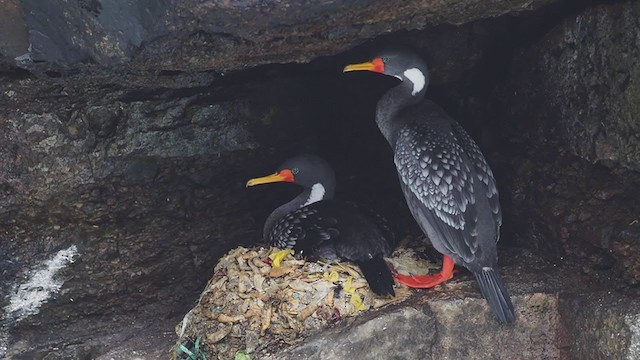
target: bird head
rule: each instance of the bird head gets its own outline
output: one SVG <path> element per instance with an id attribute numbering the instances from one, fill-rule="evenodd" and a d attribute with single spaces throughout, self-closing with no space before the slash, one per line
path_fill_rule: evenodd
<path id="1" fill-rule="evenodd" d="M 262 177 L 250 179 L 246 185 L 247 187 L 262 184 L 278 182 L 287 182 L 294 183 L 306 188 L 312 188 L 315 186 L 322 186 L 323 191 L 332 192 L 335 185 L 335 175 L 333 170 L 329 164 L 319 156 L 312 154 L 303 153 L 287 160 L 282 164 L 274 174 Z"/>
<path id="2" fill-rule="evenodd" d="M 373 56 L 370 61 L 348 65 L 344 68 L 343 72 L 360 71 L 369 71 L 395 77 L 401 80 L 403 84 L 410 85 L 411 96 L 423 95 L 429 82 L 429 75 L 427 66 L 420 56 L 409 50 L 397 48 L 399 49 L 388 49 L 380 52 Z"/>

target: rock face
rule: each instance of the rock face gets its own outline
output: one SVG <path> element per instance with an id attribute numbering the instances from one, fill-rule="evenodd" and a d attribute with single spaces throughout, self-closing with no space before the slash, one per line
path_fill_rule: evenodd
<path id="1" fill-rule="evenodd" d="M 0 291 L 8 296 L 0 298 L 0 356 L 17 359 L 56 359 L 165 357 L 174 340 L 172 327 L 192 305 L 220 255 L 231 247 L 256 241 L 266 213 L 296 191 L 288 188 L 248 191 L 243 187 L 248 178 L 267 173 L 284 159 L 302 150 L 318 152 L 337 168 L 340 198 L 370 201 L 396 224 L 402 235 L 419 233 L 404 204 L 387 146 L 372 121 L 375 101 L 393 82 L 365 76 L 343 77 L 341 67 L 360 52 L 391 42 L 414 46 L 427 60 L 434 74 L 428 95 L 440 103 L 478 139 L 498 177 L 505 217 L 502 244 L 526 247 L 575 272 L 611 282 L 628 296 L 640 279 L 640 252 L 637 121 L 638 91 L 638 2 L 608 2 L 600 6 L 543 0 L 393 2 L 225 1 L 64 1 L 0 0 L 0 169 Z M 562 358 L 567 345 L 576 358 L 594 352 L 632 358 L 637 324 L 634 305 L 627 310 L 602 292 L 578 297 L 542 288 L 515 292 L 524 318 L 540 320 L 540 327 L 517 328 L 553 357 Z M 397 307 L 371 325 L 414 316 L 427 320 L 417 328 L 436 327 L 436 336 L 425 336 L 432 356 L 465 355 L 465 350 L 443 342 L 451 324 L 463 318 L 487 330 L 495 326 L 455 307 L 464 302 L 470 310 L 483 305 L 471 286 L 458 297 L 419 299 L 408 307 Z M 359 320 L 347 328 L 336 328 L 328 337 L 348 339 L 368 347 L 366 320 Z M 487 339 L 463 333 L 481 345 L 476 355 L 498 356 Z M 506 339 L 501 345 L 529 349 L 508 330 L 500 330 Z M 615 344 L 605 339 L 608 329 L 619 329 L 623 341 Z M 75 248 L 74 262 L 55 262 L 61 252 Z M 34 304 L 37 314 L 21 318 L 27 308 L 11 304 Z M 509 281 L 514 288 L 530 285 L 526 277 Z M 296 354 L 312 353 L 310 346 L 286 350 Z M 335 356 L 353 351 L 349 346 L 332 349 Z M 339 53 L 377 36 L 353 52 Z M 35 282 L 36 274 L 47 274 L 43 283 Z M 313 61 L 307 64 L 253 65 Z M 571 303 L 584 306 L 585 311 L 574 311 Z M 20 290 L 35 290 L 24 298 Z"/>
<path id="2" fill-rule="evenodd" d="M 318 334 L 302 344 L 290 349 L 264 358 L 271 359 L 286 358 L 295 359 L 299 358 L 316 359 L 359 359 L 387 357 L 392 356 L 399 359 L 423 359 L 434 344 L 436 334 L 435 323 L 428 308 L 401 307 L 381 313 L 377 312 L 370 314 L 363 315 L 347 326 L 340 326 Z M 424 336 L 406 336 L 412 334 L 424 334 Z"/>
<path id="3" fill-rule="evenodd" d="M 515 69 L 511 73 L 514 84 L 532 83 L 532 87 L 521 88 L 517 98 L 523 99 L 514 106 L 514 117 L 521 118 L 526 111 L 529 115 L 527 121 L 535 132 L 552 139 L 565 141 L 570 152 L 589 161 L 618 165 L 640 171 L 640 141 L 637 136 L 640 131 L 640 124 L 637 120 L 640 94 L 640 50 L 638 46 L 640 35 L 637 30 L 640 25 L 640 6 L 636 1 L 590 9 L 570 20 L 564 22 L 533 47 L 524 51 L 514 59 Z"/>
<path id="4" fill-rule="evenodd" d="M 587 296 L 563 299 L 560 308 L 566 319 L 571 337 L 571 347 L 573 351 L 573 358 L 608 359 L 637 359 L 640 355 L 639 341 L 640 319 L 638 312 L 637 296 L 629 296 L 618 293 L 608 294 L 599 293 Z"/>
<path id="5" fill-rule="evenodd" d="M 459 24 L 482 18 L 535 9 L 555 0 L 503 0 L 490 2 L 441 0 L 426 3 L 418 1 L 388 1 L 318 2 L 305 0 L 269 1 L 159 1 L 149 0 L 133 2 L 88 0 L 79 2 L 53 1 L 45 3 L 35 0 L 22 1 L 25 23 L 29 33 L 28 42 L 21 45 L 25 49 L 30 46 L 29 56 L 36 61 L 55 62 L 64 65 L 75 65 L 90 60 L 106 66 L 121 63 L 131 63 L 132 67 L 149 70 L 160 69 L 183 70 L 227 70 L 268 63 L 305 62 L 322 55 L 328 55 L 343 51 L 375 36 L 397 30 L 418 29 L 428 25 L 447 23 Z M 15 35 L 13 43 L 27 40 Z"/>
<path id="6" fill-rule="evenodd" d="M 564 21 L 532 46 L 516 52 L 508 83 L 499 93 L 507 99 L 505 113 L 498 116 L 513 120 L 518 123 L 505 141 L 513 144 L 511 150 L 515 155 L 515 171 L 506 181 L 511 192 L 514 218 L 527 219 L 521 223 L 522 234 L 527 244 L 547 236 L 561 238 L 559 242 L 535 241 L 532 243 L 549 254 L 576 259 L 586 269 L 613 269 L 630 284 L 637 284 L 640 279 L 640 265 L 635 254 L 640 244 L 640 226 L 637 220 L 640 198 L 637 192 L 640 151 L 638 112 L 640 75 L 638 20 L 640 5 L 636 1 L 593 8 Z M 530 161 L 534 157 L 545 158 L 542 162 Z M 549 205 L 541 208 L 541 202 Z"/>
<path id="7" fill-rule="evenodd" d="M 265 162 L 266 155 L 250 156 L 257 142 L 238 115 L 243 112 L 251 118 L 268 118 L 250 111 L 259 111 L 260 106 L 238 110 L 244 102 L 241 96 L 213 103 L 203 94 L 176 95 L 172 89 L 162 95 L 131 88 L 106 90 L 97 95 L 97 84 L 69 81 L 64 86 L 26 78 L 8 84 L 3 93 L 13 105 L 0 118 L 5 130 L 0 137 L 2 152 L 2 199 L 0 203 L 2 278 L 0 286 L 7 297 L 0 300 L 5 311 L 2 325 L 10 335 L 8 354 L 9 358 L 41 358 L 50 353 L 59 353 L 62 358 L 95 356 L 108 350 L 115 334 L 139 335 L 129 324 L 157 324 L 157 329 L 174 327 L 165 319 L 179 316 L 197 296 L 219 254 L 234 243 L 255 242 L 257 225 L 249 208 L 259 212 L 262 207 L 244 191 L 244 181 L 270 165 Z M 7 310 L 18 290 L 40 267 L 60 250 L 75 246 L 78 254 L 74 263 L 56 272 L 54 276 L 64 281 L 63 289 L 40 301 L 39 315 L 16 320 L 16 315 L 25 309 Z M 84 318 L 111 314 L 115 317 L 107 321 L 87 322 Z M 57 330 L 52 337 L 32 328 L 37 325 Z M 168 339 L 155 337 L 163 353 L 168 351 Z M 252 123 L 256 132 L 262 126 Z"/>
<path id="8" fill-rule="evenodd" d="M 312 337 L 301 344 L 263 359 L 360 359 L 383 358 L 406 359 L 430 359 L 463 357 L 467 359 L 569 359 L 573 358 L 606 359 L 635 359 L 638 355 L 638 302 L 635 298 L 613 296 L 600 292 L 589 296 L 546 293 L 540 292 L 519 297 L 514 304 L 519 310 L 519 322 L 513 328 L 501 327 L 483 317 L 478 318 L 473 312 L 479 310 L 486 311 L 481 299 L 460 301 L 448 300 L 431 300 L 428 295 L 422 295 L 421 301 L 427 301 L 427 306 L 407 305 L 364 316 L 347 325 L 343 324 Z M 576 308 L 580 308 L 580 315 L 575 317 Z M 575 327 L 566 328 L 568 321 Z M 431 311 L 434 307 L 441 312 Z"/>

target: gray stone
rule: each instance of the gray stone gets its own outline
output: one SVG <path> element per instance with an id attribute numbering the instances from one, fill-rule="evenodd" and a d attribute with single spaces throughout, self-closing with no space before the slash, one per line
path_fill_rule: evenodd
<path id="1" fill-rule="evenodd" d="M 640 3 L 632 1 L 624 3 L 595 7 L 567 20 L 548 34 L 534 46 L 518 55 L 514 60 L 517 65 L 511 73 L 513 84 L 530 84 L 516 89 L 518 95 L 512 97 L 515 119 L 526 113 L 529 122 L 539 128 L 535 132 L 545 131 L 544 136 L 551 140 L 558 138 L 567 143 L 569 151 L 592 162 L 623 166 L 640 172 L 640 122 L 636 119 L 640 109 L 640 35 L 637 30 L 640 25 Z"/>
<path id="2" fill-rule="evenodd" d="M 243 187 L 248 178 L 269 173 L 283 159 L 300 151 L 318 151 L 336 165 L 341 197 L 371 201 L 388 212 L 402 234 L 420 234 L 403 200 L 387 147 L 371 119 L 377 96 L 394 82 L 363 76 L 346 77 L 340 73 L 343 63 L 370 48 L 393 41 L 418 48 L 434 72 L 429 94 L 467 127 L 480 142 L 498 176 L 506 219 L 501 244 L 516 244 L 538 251 L 572 276 L 567 281 L 552 267 L 516 272 L 507 279 L 524 322 L 512 329 L 498 327 L 467 276 L 438 291 L 421 291 L 412 302 L 366 319 L 376 324 L 413 313 L 427 322 L 414 325 L 436 327 L 425 353 L 441 357 L 500 358 L 499 349 L 550 358 L 595 354 L 632 357 L 637 346 L 636 305 L 622 306 L 606 291 L 619 288 L 627 297 L 640 280 L 637 175 L 634 106 L 637 60 L 637 3 L 619 3 L 582 9 L 578 5 L 529 13 L 553 0 L 389 2 L 311 3 L 307 1 L 180 2 L 66 1 L 7 1 L 0 22 L 0 140 L 0 291 L 10 295 L 54 254 L 75 244 L 79 254 L 76 261 L 55 274 L 64 285 L 39 308 L 39 314 L 20 321 L 1 315 L 0 354 L 6 346 L 10 358 L 160 358 L 172 346 L 171 329 L 196 299 L 218 257 L 232 246 L 256 242 L 266 213 L 296 190 L 284 187 L 249 191 Z M 361 320 L 333 329 L 332 336 L 354 340 L 339 351 L 353 351 L 360 346 L 397 350 L 394 344 L 376 344 L 364 336 L 374 327 Z M 229 73 L 257 65 L 314 60 L 310 64 L 265 66 Z M 380 35 L 355 51 L 323 59 Z M 479 344 L 474 350 L 452 340 L 457 336 Z M 532 25 L 530 15 L 546 24 L 527 31 L 517 30 Z M 605 290 L 587 288 L 587 283 L 606 280 Z M 416 339 L 404 339 L 406 347 L 425 346 Z M 584 122 L 577 114 L 591 100 Z M 582 304 L 586 310 L 575 314 L 570 304 Z M 621 334 L 619 343 L 608 340 L 612 333 Z M 1 297 L 0 307 L 4 309 L 10 298 Z"/>
<path id="3" fill-rule="evenodd" d="M 2 0 L 0 3 L 2 10 L 0 13 L 0 55 L 4 55 L 13 58 L 27 53 L 29 45 L 28 38 L 27 26 L 24 20 L 23 8 L 21 2 L 17 0 Z"/>
<path id="4" fill-rule="evenodd" d="M 407 307 L 402 307 L 380 313 L 374 312 L 362 316 L 348 325 L 343 325 L 320 333 L 308 339 L 303 343 L 291 349 L 280 352 L 272 356 L 260 357 L 266 359 L 374 359 L 378 358 L 395 359 L 424 359 L 434 344 L 437 331 L 433 317 L 423 312 L 430 312 L 428 308 L 418 309 Z"/>
<path id="5" fill-rule="evenodd" d="M 565 323 L 569 325 L 571 344 L 574 358 L 605 359 L 636 359 L 640 356 L 639 347 L 640 305 L 635 297 L 623 293 L 609 292 L 565 299 L 560 304 L 567 319 Z"/>
<path id="6" fill-rule="evenodd" d="M 385 1 L 319 2 L 304 0 L 270 1 L 183 1 L 179 2 L 148 0 L 135 2 L 86 0 L 76 2 L 27 0 L 22 2 L 26 25 L 30 31 L 31 59 L 74 66 L 89 59 L 103 65 L 126 63 L 140 69 L 203 70 L 228 70 L 268 63 L 306 62 L 319 56 L 335 54 L 376 36 L 394 31 L 420 28 L 445 23 L 461 24 L 477 19 L 532 10 L 555 0 L 504 0 L 488 2 L 442 0 L 425 3 L 420 1 Z"/>
<path id="7" fill-rule="evenodd" d="M 270 355 L 256 357 L 260 359 L 365 359 L 377 358 L 398 359 L 440 359 L 444 358 L 491 359 L 637 359 L 639 346 L 640 304 L 635 298 L 604 292 L 577 294 L 565 289 L 557 293 L 542 292 L 516 296 L 514 304 L 518 314 L 518 322 L 512 326 L 500 326 L 487 316 L 487 309 L 482 300 L 468 297 L 462 301 L 449 297 L 438 300 L 427 294 L 419 296 L 428 303 L 428 307 L 415 309 L 415 305 L 403 305 L 362 316 L 351 324 L 341 324 L 310 337 L 300 344 Z"/>
<path id="8" fill-rule="evenodd" d="M 494 91 L 505 100 L 498 106 L 506 109 L 498 116 L 516 125 L 502 141 L 514 144 L 505 152 L 521 154 L 509 160 L 509 167 L 513 168 L 503 183 L 510 193 L 515 227 L 523 242 L 560 261 L 573 261 L 586 272 L 598 277 L 602 270 L 610 270 L 630 284 L 638 284 L 640 280 L 640 263 L 637 253 L 640 249 L 640 231 L 636 215 L 640 209 L 640 196 L 637 191 L 640 160 L 639 122 L 637 117 L 640 95 L 637 90 L 640 79 L 640 21 L 640 3 L 632 1 L 592 7 L 564 20 L 531 46 L 516 53 L 505 84 Z M 545 161 L 531 161 L 535 157 L 545 158 Z M 561 238 L 556 242 L 549 242 L 547 238 Z"/>

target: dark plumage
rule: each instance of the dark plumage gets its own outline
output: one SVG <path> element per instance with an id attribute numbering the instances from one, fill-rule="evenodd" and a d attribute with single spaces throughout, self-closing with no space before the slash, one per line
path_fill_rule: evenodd
<path id="1" fill-rule="evenodd" d="M 286 161 L 274 175 L 249 180 L 247 186 L 280 181 L 296 183 L 305 189 L 302 193 L 292 200 L 274 210 L 265 222 L 263 235 L 265 240 L 273 246 L 283 249 L 293 249 L 304 254 L 308 259 L 329 261 L 338 260 L 349 260 L 359 265 L 373 292 L 379 295 L 395 295 L 393 277 L 384 259 L 391 251 L 390 245 L 395 243 L 392 233 L 388 226 L 371 212 L 361 209 L 353 203 L 334 201 L 335 179 L 332 168 L 322 159 L 312 154 L 302 154 Z"/>
<path id="2" fill-rule="evenodd" d="M 502 220 L 495 179 L 480 149 L 463 128 L 446 114 L 444 110 L 434 103 L 424 99 L 429 77 L 427 67 L 420 57 L 406 50 L 394 50 L 379 54 L 370 62 L 346 66 L 345 71 L 367 70 L 395 77 L 402 81 L 388 92 L 378 102 L 376 116 L 378 127 L 393 149 L 395 163 L 404 195 L 411 213 L 436 250 L 446 256 L 442 272 L 433 276 L 397 276 L 398 280 L 412 287 L 431 287 L 447 280 L 452 276 L 449 257 L 457 264 L 463 265 L 473 273 L 485 298 L 498 318 L 503 322 L 510 323 L 515 321 L 514 309 L 505 286 L 496 269 L 497 259 L 496 245 Z"/>

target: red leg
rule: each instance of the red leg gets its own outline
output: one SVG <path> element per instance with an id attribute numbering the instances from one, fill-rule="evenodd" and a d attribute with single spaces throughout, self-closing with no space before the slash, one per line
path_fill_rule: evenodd
<path id="1" fill-rule="evenodd" d="M 443 258 L 443 263 L 441 271 L 437 274 L 431 275 L 412 275 L 394 274 L 394 278 L 400 283 L 413 288 L 431 288 L 448 280 L 453 277 L 453 270 L 455 264 L 451 258 L 445 255 Z"/>

